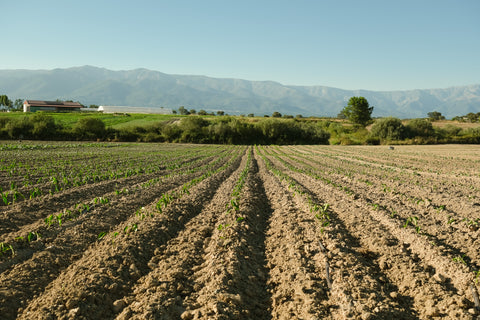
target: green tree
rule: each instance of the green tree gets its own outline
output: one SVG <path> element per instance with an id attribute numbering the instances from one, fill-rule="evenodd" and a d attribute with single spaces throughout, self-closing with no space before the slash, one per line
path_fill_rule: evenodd
<path id="1" fill-rule="evenodd" d="M 368 102 L 366 98 L 362 97 L 351 97 L 349 101 L 347 106 L 343 109 L 341 113 L 351 122 L 363 126 L 367 126 L 368 122 L 372 120 L 371 115 L 373 111 L 374 107 L 370 107 Z"/>
<path id="2" fill-rule="evenodd" d="M 207 115 L 207 112 L 205 110 L 201 109 L 198 113 L 198 115 L 203 116 Z"/>
<path id="3" fill-rule="evenodd" d="M 190 113 L 184 106 L 180 106 L 178 110 L 181 115 L 189 115 Z"/>
<path id="4" fill-rule="evenodd" d="M 272 117 L 277 118 L 283 117 L 281 116 L 283 115 L 279 112 L 275 111 L 274 113 L 273 111 Z"/>
<path id="5" fill-rule="evenodd" d="M 12 102 L 8 97 L 7 95 L 0 95 L 0 107 L 6 107 L 7 109 L 11 109 L 13 104 L 12 103 Z"/>
<path id="6" fill-rule="evenodd" d="M 23 104 L 24 100 L 22 99 L 16 99 L 14 103 L 14 106 L 16 110 L 22 110 L 23 108 Z"/>
<path id="7" fill-rule="evenodd" d="M 441 113 L 437 111 L 432 111 L 434 112 L 428 112 L 427 114 L 428 118 L 432 120 L 433 121 L 441 120 L 445 120 L 445 118 Z"/>
<path id="8" fill-rule="evenodd" d="M 226 113 L 225 112 L 220 110 L 218 112 L 217 110 L 217 115 L 222 116 Z"/>

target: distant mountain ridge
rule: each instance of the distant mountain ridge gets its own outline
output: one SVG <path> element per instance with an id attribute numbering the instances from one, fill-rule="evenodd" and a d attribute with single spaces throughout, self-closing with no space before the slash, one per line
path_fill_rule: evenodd
<path id="1" fill-rule="evenodd" d="M 125 105 L 151 107 L 162 107 L 176 109 L 181 106 L 190 109 L 213 111 L 222 110 L 230 114 L 242 114 L 269 115 L 276 111 L 284 114 L 310 116 L 336 116 L 343 108 L 351 96 L 364 96 L 374 108 L 373 117 L 393 116 L 403 118 L 426 117 L 427 112 L 438 111 L 448 118 L 480 111 L 480 84 L 439 89 L 395 91 L 346 90 L 322 86 L 300 86 L 284 85 L 271 81 L 250 81 L 238 79 L 224 79 L 190 75 L 172 75 L 146 69 L 138 69 L 126 71 L 116 71 L 90 66 L 63 69 L 43 70 L 0 70 L 0 94 L 6 94 L 11 99 L 42 99 L 46 100 L 65 99 L 78 101 L 86 105 L 94 104 L 101 105 Z"/>

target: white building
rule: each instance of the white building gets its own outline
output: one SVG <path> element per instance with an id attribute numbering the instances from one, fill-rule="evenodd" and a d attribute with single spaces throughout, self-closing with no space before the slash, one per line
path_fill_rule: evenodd
<path id="1" fill-rule="evenodd" d="M 99 106 L 98 109 L 99 112 L 110 113 L 130 113 L 153 114 L 172 114 L 172 110 L 170 109 L 165 108 L 161 107 L 143 107 L 123 106 Z"/>

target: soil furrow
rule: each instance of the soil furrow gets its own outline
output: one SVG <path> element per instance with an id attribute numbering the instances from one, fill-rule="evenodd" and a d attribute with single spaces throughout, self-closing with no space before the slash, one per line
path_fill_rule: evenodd
<path id="1" fill-rule="evenodd" d="M 292 172 L 292 176 L 311 188 L 318 186 L 313 192 L 324 196 L 329 194 L 334 195 L 330 200 L 334 205 L 338 216 L 343 222 L 349 232 L 360 240 L 361 246 L 374 253 L 373 257 L 382 270 L 387 274 L 389 281 L 398 288 L 398 292 L 390 292 L 397 298 L 403 298 L 406 302 L 411 301 L 416 313 L 421 318 L 427 318 L 433 316 L 449 316 L 458 319 L 471 319 L 468 309 L 473 303 L 466 297 L 467 289 L 466 285 L 471 277 L 462 266 L 456 265 L 430 246 L 421 238 L 410 232 L 403 230 L 376 211 L 372 210 L 367 203 L 363 203 L 347 197 L 338 190 L 305 176 Z M 456 303 L 443 303 L 453 298 Z M 385 306 L 378 311 L 387 311 L 389 306 Z"/>
<path id="2" fill-rule="evenodd" d="M 73 316 L 78 319 L 105 318 L 114 317 L 116 308 L 113 303 L 129 294 L 137 280 L 146 275 L 150 270 L 148 263 L 157 248 L 178 235 L 188 222 L 202 211 L 204 207 L 213 197 L 221 182 L 225 179 L 239 166 L 239 158 L 226 169 L 206 179 L 193 187 L 190 193 L 175 201 L 163 210 L 163 214 L 156 214 L 139 222 L 135 217 L 117 227 L 118 232 L 115 238 L 108 237 L 85 251 L 82 257 L 73 263 L 49 284 L 44 293 L 29 303 L 26 309 L 21 312 L 19 319 L 30 319 L 33 311 L 41 318 L 54 316 L 58 317 Z M 131 232 L 123 233 L 124 226 L 136 227 Z M 145 210 L 155 210 L 153 205 Z"/>
<path id="3" fill-rule="evenodd" d="M 229 200 L 229 196 L 246 161 L 246 154 L 238 168 L 220 185 L 212 199 L 203 209 L 201 213 L 192 218 L 179 233 L 177 237 L 171 239 L 164 245 L 156 249 L 148 264 L 153 269 L 136 283 L 130 295 L 122 299 L 126 306 L 116 319 L 149 319 L 158 318 L 169 319 L 180 318 L 189 308 L 185 301 L 198 286 L 194 282 L 193 274 L 205 260 L 204 248 L 209 244 L 212 233 L 216 226 L 218 218 L 222 213 Z"/>

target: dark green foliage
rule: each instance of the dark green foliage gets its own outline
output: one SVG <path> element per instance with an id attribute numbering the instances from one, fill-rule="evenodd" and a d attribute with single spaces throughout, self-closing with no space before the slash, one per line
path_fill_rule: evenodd
<path id="1" fill-rule="evenodd" d="M 426 119 L 414 119 L 409 121 L 406 127 L 407 131 L 407 136 L 411 138 L 420 137 L 431 137 L 435 135 L 435 132 L 432 125 L 431 121 L 430 121 Z"/>
<path id="2" fill-rule="evenodd" d="M 461 122 L 469 122 L 473 123 L 480 122 L 480 112 L 474 113 L 471 112 L 463 116 L 458 116 L 453 118 L 452 120 L 455 120 Z"/>
<path id="3" fill-rule="evenodd" d="M 5 107 L 8 109 L 11 109 L 13 107 L 13 103 L 12 102 L 8 97 L 7 95 L 0 95 L 0 107 L 4 106 Z"/>
<path id="4" fill-rule="evenodd" d="M 32 126 L 30 122 L 28 117 L 24 116 L 24 117 L 17 118 L 13 118 L 5 124 L 5 130 L 8 135 L 9 138 L 14 139 L 20 139 L 31 138 L 31 132 Z"/>
<path id="5" fill-rule="evenodd" d="M 435 111 L 427 113 L 428 118 L 433 121 L 444 120 L 445 120 L 445 118 L 440 112 Z"/>
<path id="6" fill-rule="evenodd" d="M 106 133 L 105 123 L 101 119 L 95 118 L 81 118 L 75 125 L 72 130 L 73 134 L 77 140 L 89 140 L 102 139 L 105 137 Z"/>
<path id="7" fill-rule="evenodd" d="M 345 117 L 347 119 L 354 124 L 359 124 L 357 125 L 365 126 L 372 120 L 371 116 L 373 111 L 373 107 L 370 107 L 368 101 L 363 97 L 351 97 L 349 101 L 347 106 L 341 112 Z"/>
<path id="8" fill-rule="evenodd" d="M 188 110 L 183 106 L 180 106 L 178 110 L 181 115 L 186 115 L 190 114 Z"/>
<path id="9" fill-rule="evenodd" d="M 22 110 L 23 109 L 23 105 L 24 99 L 16 99 L 14 103 L 14 109 L 18 110 Z"/>
<path id="10" fill-rule="evenodd" d="M 406 136 L 406 130 L 400 119 L 392 117 L 377 119 L 373 125 L 370 132 L 371 136 L 377 138 L 381 140 L 403 140 Z"/>
<path id="11" fill-rule="evenodd" d="M 52 116 L 47 115 L 41 112 L 38 112 L 28 118 L 30 122 L 32 127 L 31 132 L 33 139 L 47 139 L 56 135 L 57 131 L 57 127 L 54 120 Z"/>

